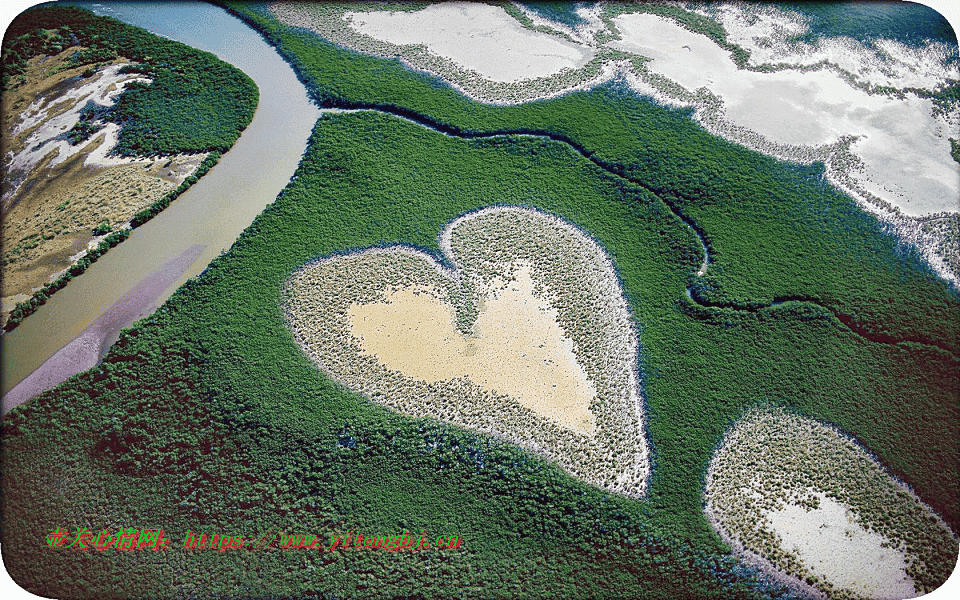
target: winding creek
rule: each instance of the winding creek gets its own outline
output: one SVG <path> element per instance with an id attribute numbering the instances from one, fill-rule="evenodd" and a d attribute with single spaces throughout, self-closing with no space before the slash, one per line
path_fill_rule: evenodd
<path id="1" fill-rule="evenodd" d="M 109 252 L 15 329 L 1 337 L 3 412 L 77 373 L 94 366 L 116 340 L 120 330 L 152 312 L 184 282 L 201 272 L 213 258 L 231 246 L 236 238 L 288 183 L 304 151 L 313 126 L 322 112 L 375 111 L 402 118 L 442 134 L 465 139 L 523 135 L 564 143 L 607 173 L 655 194 L 695 235 L 705 256 L 696 276 L 704 276 L 711 263 L 708 235 L 658 190 L 627 175 L 619 165 L 606 163 L 571 139 L 544 131 L 522 129 L 480 132 L 466 131 L 395 106 L 370 103 L 336 103 L 320 108 L 309 100 L 308 92 L 287 63 L 254 29 L 219 7 L 191 2 L 113 2 L 106 4 L 70 2 L 212 53 L 246 72 L 260 88 L 260 101 L 253 120 L 235 145 L 212 170 L 158 216 L 134 231 L 130 238 Z M 836 325 L 875 343 L 897 344 L 909 341 L 936 346 L 957 358 L 952 347 L 914 336 L 899 338 L 869 332 L 848 316 L 812 298 L 777 298 L 764 306 L 725 306 L 740 311 L 752 311 L 793 301 L 815 304 L 835 316 Z M 721 307 L 699 298 L 694 288 L 687 287 L 687 298 L 702 307 Z"/>

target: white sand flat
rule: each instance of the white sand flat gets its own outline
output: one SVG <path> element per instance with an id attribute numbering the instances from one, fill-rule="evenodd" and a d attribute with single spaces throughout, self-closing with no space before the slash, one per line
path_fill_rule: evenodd
<path id="1" fill-rule="evenodd" d="M 413 12 L 380 12 L 346 13 L 345 17 L 355 30 L 378 40 L 399 45 L 422 44 L 431 52 L 478 73 L 490 81 L 511 82 L 551 75 L 565 69 L 579 69 L 593 57 L 593 51 L 589 47 L 569 42 L 555 36 L 526 29 L 500 8 L 485 4 L 465 2 L 444 2 Z"/>
<path id="2" fill-rule="evenodd" d="M 843 136 L 853 135 L 861 138 L 851 149 L 863 163 L 864 171 L 851 174 L 862 186 L 882 199 L 898 207 L 903 214 L 913 216 L 960 210 L 960 165 L 950 156 L 949 123 L 932 115 L 933 103 L 911 95 L 902 100 L 881 95 L 871 95 L 849 84 L 836 73 L 826 70 L 803 72 L 790 70 L 766 73 L 738 69 L 727 51 L 704 36 L 689 32 L 673 22 L 651 14 L 625 14 L 613 20 L 623 39 L 612 44 L 615 48 L 651 58 L 647 68 L 680 84 L 690 91 L 705 88 L 723 100 L 725 118 L 735 125 L 745 127 L 776 143 L 815 146 L 835 143 Z"/>
<path id="3" fill-rule="evenodd" d="M 870 598 L 898 600 L 916 595 L 914 584 L 906 572 L 909 557 L 898 548 L 889 547 L 890 542 L 883 535 L 864 529 L 857 521 L 850 508 L 819 493 L 819 508 L 808 510 L 801 506 L 789 504 L 777 511 L 771 511 L 764 514 L 772 526 L 772 530 L 782 538 L 784 548 L 794 551 L 814 573 L 839 587 Z"/>

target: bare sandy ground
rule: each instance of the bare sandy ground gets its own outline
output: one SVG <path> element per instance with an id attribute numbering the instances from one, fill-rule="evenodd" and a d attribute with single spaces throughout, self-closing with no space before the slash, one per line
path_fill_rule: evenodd
<path id="1" fill-rule="evenodd" d="M 388 295 L 385 303 L 353 304 L 348 311 L 353 335 L 362 340 L 362 347 L 389 368 L 398 370 L 413 378 L 434 382 L 465 376 L 485 389 L 514 397 L 523 405 L 576 431 L 589 434 L 595 429 L 595 416 L 589 411 L 596 392 L 573 353 L 573 341 L 566 337 L 557 320 L 556 310 L 534 295 L 529 264 L 518 268 L 515 281 L 489 285 L 472 336 L 465 336 L 456 329 L 454 308 L 441 302 L 434 293 L 407 288 Z"/>
<path id="2" fill-rule="evenodd" d="M 6 413 L 14 407 L 63 382 L 73 375 L 94 367 L 118 337 L 120 330 L 131 325 L 134 321 L 155 311 L 159 295 L 173 283 L 199 256 L 205 246 L 195 245 L 167 262 L 159 269 L 146 277 L 98 318 L 94 323 L 2 397 L 2 412 Z"/>
<path id="3" fill-rule="evenodd" d="M 851 151 L 863 161 L 863 169 L 851 173 L 866 190 L 897 206 L 905 215 L 918 216 L 960 209 L 960 165 L 951 159 L 949 138 L 954 129 L 950 118 L 933 116 L 933 102 L 911 95 L 903 99 L 871 94 L 850 84 L 838 74 L 829 70 L 808 71 L 786 70 L 769 73 L 738 69 L 728 52 L 704 36 L 690 32 L 669 20 L 651 14 L 626 14 L 613 20 L 623 38 L 613 45 L 622 50 L 649 57 L 648 69 L 678 83 L 691 93 L 702 88 L 722 99 L 724 117 L 734 125 L 744 127 L 778 144 L 813 146 L 834 144 L 844 136 L 859 136 Z M 861 61 L 869 60 L 860 52 Z"/>
<path id="4" fill-rule="evenodd" d="M 424 45 L 429 51 L 479 74 L 490 81 L 514 81 L 537 78 L 557 73 L 564 69 L 579 69 L 587 63 L 594 53 L 591 49 L 542 32 L 525 29 L 499 7 L 479 3 L 463 2 L 446 2 L 431 5 L 421 11 L 407 12 L 348 12 L 345 16 L 353 30 L 378 40 L 398 45 Z"/>
<path id="5" fill-rule="evenodd" d="M 955 556 L 960 541 L 940 517 L 853 439 L 820 422 L 778 409 L 749 411 L 727 432 L 707 471 L 704 508 L 706 516 L 725 542 L 771 577 L 814 596 L 823 597 L 827 590 L 871 598 L 906 598 L 920 595 L 918 587 L 947 576 L 954 565 L 942 563 L 942 556 Z"/>
<path id="6" fill-rule="evenodd" d="M 770 522 L 772 531 L 781 538 L 783 547 L 796 553 L 804 564 L 808 565 L 810 570 L 839 587 L 869 598 L 900 600 L 916 596 L 914 581 L 905 573 L 910 557 L 898 547 L 892 547 L 886 537 L 863 527 L 856 519 L 850 508 L 818 492 L 819 508 L 811 509 L 789 503 L 779 510 L 767 512 L 765 516 Z"/>
<path id="7" fill-rule="evenodd" d="M 56 93 L 42 95 L 21 111 L 19 119 L 12 129 L 12 136 L 16 140 L 14 148 L 7 149 L 4 162 L 8 177 L 20 180 L 46 160 L 46 168 L 54 167 L 83 150 L 89 142 L 72 145 L 60 136 L 70 130 L 80 119 L 81 110 L 90 103 L 104 107 L 113 105 L 127 84 L 135 82 L 151 82 L 141 75 L 120 73 L 123 63 L 100 68 L 92 77 L 77 82 Z M 115 144 L 117 125 L 107 130 L 112 143 L 104 149 L 108 152 Z M 86 164 L 97 164 L 98 154 L 87 158 Z M 4 199 L 14 194 L 19 187 L 5 190 Z M 124 163 L 112 162 L 103 164 L 129 164 L 132 159 L 121 159 Z"/>

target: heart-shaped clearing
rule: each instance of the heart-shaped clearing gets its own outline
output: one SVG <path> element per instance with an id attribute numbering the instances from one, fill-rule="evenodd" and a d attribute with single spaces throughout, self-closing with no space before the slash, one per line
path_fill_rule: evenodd
<path id="1" fill-rule="evenodd" d="M 482 388 L 493 393 L 501 392 L 518 400 L 520 404 L 573 430 L 589 434 L 595 429 L 595 419 L 589 409 L 596 393 L 573 353 L 573 345 L 556 322 L 556 310 L 534 295 L 529 265 L 520 265 L 514 282 L 499 282 L 487 290 L 471 335 L 465 335 L 456 330 L 456 316 L 452 306 L 439 300 L 433 290 L 404 289 L 388 294 L 385 303 L 351 305 L 348 313 L 353 335 L 360 340 L 365 352 L 377 357 L 381 363 L 410 377 L 431 383 L 465 376 Z"/>
<path id="2" fill-rule="evenodd" d="M 427 416 L 497 435 L 551 458 L 574 476 L 616 492 L 639 497 L 645 490 L 649 466 L 636 369 L 637 340 L 613 265 L 599 246 L 586 235 L 560 219 L 527 208 L 488 208 L 460 217 L 445 228 L 439 240 L 443 253 L 457 268 L 447 271 L 427 254 L 399 246 L 319 259 L 297 270 L 288 281 L 285 306 L 290 327 L 307 354 L 335 379 L 387 406 L 414 416 Z"/>

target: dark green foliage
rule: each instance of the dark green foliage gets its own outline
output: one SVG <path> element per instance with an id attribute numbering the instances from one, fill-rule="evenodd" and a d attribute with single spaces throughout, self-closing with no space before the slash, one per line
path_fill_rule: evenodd
<path id="1" fill-rule="evenodd" d="M 882 39 L 891 39 L 910 45 L 919 47 L 933 40 L 957 47 L 957 37 L 948 21 L 934 9 L 917 2 L 897 2 L 888 0 L 876 2 L 861 1 L 840 3 L 832 2 L 780 2 L 772 3 L 776 8 L 798 12 L 805 17 L 809 29 L 800 39 L 810 42 L 823 37 L 850 37 L 865 42 Z"/>
<path id="2" fill-rule="evenodd" d="M 210 54 L 151 34 L 113 19 L 96 16 L 85 10 L 66 7 L 40 7 L 21 13 L 9 27 L 3 43 L 4 86 L 9 73 L 22 74 L 27 59 L 40 54 L 57 53 L 72 45 L 88 46 L 71 57 L 72 65 L 95 64 L 82 73 L 85 78 L 94 74 L 95 68 L 120 56 L 139 62 L 121 68 L 123 72 L 143 74 L 152 79 L 152 83 L 135 82 L 129 83 L 113 107 L 104 107 L 91 102 L 81 110 L 80 121 L 63 136 L 72 146 L 86 140 L 110 121 L 121 125 L 118 143 L 111 153 L 126 156 L 150 156 L 208 152 L 208 156 L 180 186 L 134 216 L 130 226 L 136 228 L 155 216 L 207 172 L 236 141 L 253 116 L 260 95 L 256 85 L 246 74 Z M 109 244 L 85 255 L 55 282 L 38 291 L 27 301 L 19 303 L 11 313 L 3 330 L 10 331 L 45 302 L 49 294 L 61 288 L 107 250 L 127 237 L 129 232 L 121 229 L 120 237 L 108 237 Z M 103 235 L 110 231 L 109 223 L 93 229 L 93 235 Z"/>
<path id="3" fill-rule="evenodd" d="M 120 56 L 135 62 L 127 71 L 142 73 L 153 82 L 129 84 L 114 107 L 101 113 L 97 117 L 122 126 L 117 146 L 112 153 L 124 156 L 148 156 L 216 151 L 224 152 L 231 146 L 252 118 L 257 103 L 258 89 L 247 75 L 210 54 L 151 34 L 144 30 L 76 8 L 42 6 L 22 13 L 8 28 L 3 47 L 4 78 L 22 73 L 27 59 L 40 54 L 55 54 L 70 46 L 85 46 L 84 50 L 71 56 L 71 64 L 78 65 L 109 62 Z M 69 135 L 72 144 L 79 142 L 91 133 L 92 123 L 81 122 Z"/>
<path id="4" fill-rule="evenodd" d="M 69 27 L 60 27 L 57 22 L 42 18 L 37 19 L 32 10 L 19 15 L 7 29 L 3 39 L 2 52 L 2 84 L 0 90 L 7 90 L 10 86 L 12 77 L 23 74 L 26 69 L 26 61 L 40 54 L 53 55 L 72 45 L 74 40 Z"/>
<path id="5" fill-rule="evenodd" d="M 313 257 L 346 248 L 407 241 L 436 251 L 436 235 L 449 220 L 494 198 L 506 203 L 535 205 L 564 216 L 598 236 L 631 279 L 630 296 L 653 300 L 682 293 L 683 275 L 697 259 L 685 227 L 646 192 L 608 176 L 562 143 L 523 139 L 458 141 L 389 117 L 360 114 L 321 120 L 295 181 L 226 254 L 136 330 L 128 332 L 99 369 L 74 379 L 75 393 L 90 399 L 69 403 L 74 418 L 50 425 L 63 396 L 51 393 L 7 419 L 6 439 L 17 447 L 36 442 L 38 434 L 70 441 L 70 465 L 94 465 L 119 486 L 135 481 L 157 490 L 127 518 L 162 522 L 178 541 L 191 527 L 232 528 L 259 534 L 281 530 L 320 534 L 350 530 L 385 532 L 400 528 L 458 533 L 466 542 L 459 554 L 311 556 L 281 551 L 218 556 L 204 565 L 218 574 L 204 588 L 242 594 L 235 581 L 254 559 L 269 580 L 292 567 L 300 583 L 285 583 L 281 593 L 297 595 L 315 587 L 362 594 L 357 573 L 375 572 L 379 596 L 469 588 L 512 597 L 588 596 L 657 597 L 719 597 L 757 585 L 737 574 L 702 520 L 688 528 L 651 518 L 645 504 L 614 497 L 576 482 L 530 454 L 471 432 L 397 416 L 330 383 L 292 342 L 279 308 L 280 288 L 292 269 Z M 30 569 L 48 568 L 67 554 L 29 553 Z M 183 567 L 159 566 L 158 578 L 184 580 Z M 113 555 L 104 555 L 98 568 L 106 573 L 119 568 Z M 677 249 L 659 269 L 664 243 Z M 306 560 L 329 564 L 324 570 L 305 571 Z M 433 576 L 424 576 L 426 566 L 450 563 Z M 78 426 L 88 433 L 75 441 L 69 432 Z M 520 571 L 533 583 L 527 588 L 516 580 Z M 44 590 L 52 595 L 61 591 L 54 580 Z M 624 225 L 637 233 L 622 239 Z M 389 577 L 396 568 L 407 577 Z"/>
<path id="6" fill-rule="evenodd" d="M 64 135 L 71 145 L 76 145 L 88 139 L 103 127 L 102 118 L 106 113 L 107 109 L 91 101 L 80 112 L 80 117 L 76 125 Z"/>
<path id="7" fill-rule="evenodd" d="M 858 438 L 956 528 L 958 457 L 958 293 L 935 278 L 847 198 L 823 183 L 820 170 L 782 164 L 710 136 L 681 113 L 642 101 L 614 87 L 508 108 L 478 105 L 396 64 L 348 53 L 240 7 L 285 51 L 317 98 L 331 105 L 380 107 L 443 130 L 451 136 L 381 113 L 336 114 L 320 119 L 294 179 L 230 249 L 150 317 L 126 332 L 101 365 L 5 416 L 4 527 L 7 568 L 36 592 L 64 598 L 81 572 L 96 592 L 142 597 L 151 596 L 516 597 L 732 598 L 781 597 L 785 590 L 764 587 L 731 556 L 701 514 L 705 468 L 724 431 L 748 408 L 775 404 L 837 425 Z M 596 238 L 615 263 L 640 334 L 642 374 L 654 468 L 649 497 L 639 502 L 609 495 L 572 479 L 538 457 L 484 435 L 394 413 L 329 380 L 302 352 L 287 329 L 280 306 L 283 284 L 292 271 L 310 259 L 359 248 L 404 243 L 436 253 L 439 230 L 459 214 L 490 204 L 530 205 L 565 218 Z M 313 553 L 270 550 L 201 555 L 174 548 L 164 556 L 48 552 L 37 539 L 57 526 L 102 528 L 105 522 L 163 525 L 178 546 L 187 530 L 234 531 L 239 534 L 428 531 L 460 534 L 465 548 L 456 554 Z M 70 511 L 48 481 L 72 481 L 71 506 L 91 507 L 86 513 Z M 709 245 L 712 262 L 705 277 L 695 278 L 703 257 L 700 237 Z M 538 138 L 490 134 L 504 131 L 538 133 Z"/>
<path id="8" fill-rule="evenodd" d="M 576 13 L 577 2 L 555 1 L 541 1 L 537 2 L 520 2 L 526 7 L 544 18 L 552 20 L 574 28 L 580 25 L 584 24 L 584 20 Z"/>
<path id="9" fill-rule="evenodd" d="M 960 163 L 960 140 L 955 140 L 957 139 L 950 138 L 951 148 L 951 156 L 956 162 Z"/>
<path id="10" fill-rule="evenodd" d="M 92 232 L 94 236 L 98 236 L 103 235 L 110 232 L 112 228 L 108 219 L 102 219 L 99 225 L 94 228 Z"/>

